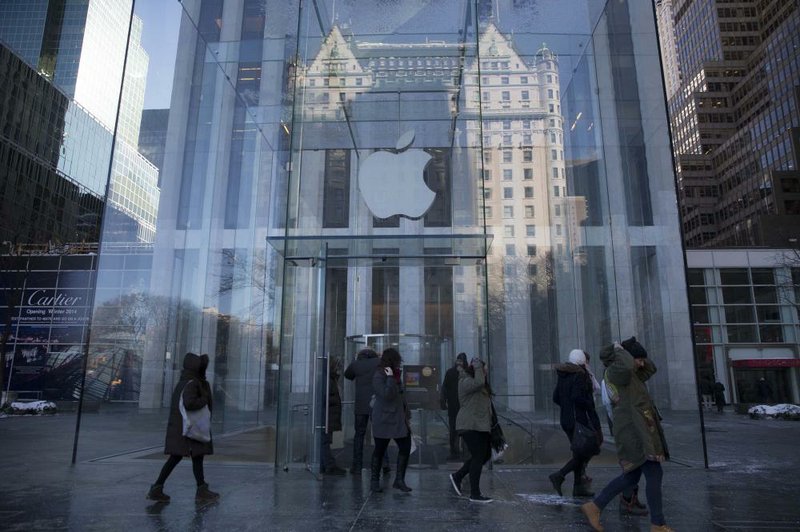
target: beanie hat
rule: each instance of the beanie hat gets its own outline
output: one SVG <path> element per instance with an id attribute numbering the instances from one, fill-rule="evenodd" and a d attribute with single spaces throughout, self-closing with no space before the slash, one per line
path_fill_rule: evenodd
<path id="1" fill-rule="evenodd" d="M 633 358 L 647 358 L 648 354 L 644 347 L 636 340 L 635 336 L 628 339 L 621 342 L 622 347 L 631 354 Z"/>
<path id="2" fill-rule="evenodd" d="M 573 349 L 569 354 L 568 359 L 570 363 L 578 365 L 586 365 L 586 359 L 585 355 L 583 351 L 578 349 Z"/>

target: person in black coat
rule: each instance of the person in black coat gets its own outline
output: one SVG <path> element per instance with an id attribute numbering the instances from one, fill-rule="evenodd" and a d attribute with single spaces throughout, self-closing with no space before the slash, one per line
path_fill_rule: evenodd
<path id="1" fill-rule="evenodd" d="M 164 483 L 183 457 L 190 457 L 197 486 L 196 501 L 212 501 L 219 498 L 219 494 L 211 491 L 204 480 L 203 456 L 213 454 L 213 440 L 206 442 L 194 440 L 183 435 L 183 419 L 179 405 L 182 396 L 184 407 L 187 411 L 199 410 L 206 406 L 212 411 L 212 397 L 210 384 L 206 379 L 206 370 L 209 364 L 209 357 L 205 354 L 200 356 L 190 352 L 185 355 L 180 379 L 173 391 L 166 433 L 164 453 L 169 456 L 160 473 L 159 477 L 149 490 L 147 498 L 160 502 L 169 502 L 170 497 L 163 492 Z"/>
<path id="2" fill-rule="evenodd" d="M 460 460 L 459 437 L 456 427 L 456 420 L 460 406 L 458 396 L 459 368 L 466 368 L 467 364 L 467 358 L 466 354 L 462 352 L 457 355 L 456 360 L 453 367 L 449 368 L 445 374 L 441 390 L 440 401 L 442 410 L 448 410 L 449 432 L 449 439 L 450 453 L 447 460 Z"/>
<path id="3" fill-rule="evenodd" d="M 327 418 L 327 430 L 322 434 L 321 465 L 322 473 L 334 475 L 343 475 L 347 472 L 336 464 L 335 458 L 331 450 L 334 432 L 342 430 L 342 404 L 338 381 L 339 377 L 340 359 L 332 356 L 329 360 L 328 377 L 328 388 L 327 405 L 328 409 Z"/>
<path id="4" fill-rule="evenodd" d="M 724 413 L 724 407 L 726 402 L 724 393 L 725 391 L 725 386 L 720 382 L 718 381 L 713 384 L 713 391 L 715 402 L 717 409 L 718 413 Z"/>
<path id="5" fill-rule="evenodd" d="M 371 400 L 373 396 L 372 378 L 380 361 L 378 355 L 372 348 L 366 348 L 359 351 L 355 360 L 349 364 L 344 373 L 345 378 L 354 381 L 355 387 L 354 413 L 355 419 L 354 427 L 355 431 L 353 449 L 353 459 L 350 473 L 357 476 L 362 474 L 364 442 L 371 413 Z M 383 472 L 387 473 L 391 471 L 388 462 L 388 449 L 384 459 Z"/>
<path id="6" fill-rule="evenodd" d="M 586 357 L 584 352 L 576 349 L 570 352 L 568 364 L 557 364 L 556 369 L 558 377 L 557 385 L 553 394 L 553 401 L 560 406 L 560 424 L 571 443 L 576 422 L 580 422 L 596 431 L 601 431 L 600 424 L 595 408 L 591 378 L 585 368 Z M 589 489 L 584 480 L 585 469 L 591 457 L 583 456 L 573 453 L 572 457 L 558 472 L 551 474 L 549 478 L 558 494 L 562 495 L 561 486 L 567 474 L 572 472 L 574 477 L 573 496 L 578 497 L 590 497 L 594 495 Z"/>

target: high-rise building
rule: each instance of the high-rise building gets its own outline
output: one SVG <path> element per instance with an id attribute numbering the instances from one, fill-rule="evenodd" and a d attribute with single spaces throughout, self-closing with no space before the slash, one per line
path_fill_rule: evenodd
<path id="1" fill-rule="evenodd" d="M 661 40 L 663 69 L 668 88 L 676 78 L 681 82 L 669 95 L 669 108 L 685 242 L 689 247 L 786 245 L 790 238 L 797 238 L 800 225 L 795 202 L 782 196 L 796 184 L 798 167 L 792 140 L 800 123 L 800 57 L 800 8 L 796 2 L 780 0 L 724 2 L 720 1 L 660 0 L 656 4 Z"/>
<path id="2" fill-rule="evenodd" d="M 0 40 L 4 41 L 29 65 L 73 102 L 69 107 L 78 115 L 68 122 L 62 140 L 63 148 L 58 167 L 105 199 L 114 207 L 106 218 L 107 224 L 114 228 L 107 240 L 138 242 L 153 242 L 158 205 L 158 170 L 137 149 L 149 58 L 141 46 L 142 20 L 132 14 L 132 0 L 103 0 L 75 1 L 37 0 L 30 2 L 12 0 L 0 4 Z M 81 143 L 87 129 L 105 128 L 108 146 L 115 130 L 114 153 L 110 179 L 108 165 L 96 151 L 105 144 Z M 86 161 L 88 153 L 92 162 Z"/>

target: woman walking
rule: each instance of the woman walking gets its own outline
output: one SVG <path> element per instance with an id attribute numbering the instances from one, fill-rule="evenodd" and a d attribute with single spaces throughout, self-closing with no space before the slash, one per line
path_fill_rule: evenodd
<path id="1" fill-rule="evenodd" d="M 450 475 L 450 481 L 457 495 L 462 496 L 461 483 L 464 477 L 469 475 L 470 485 L 470 501 L 481 503 L 490 503 L 493 499 L 483 496 L 480 489 L 480 480 L 483 464 L 491 458 L 490 437 L 492 415 L 491 392 L 486 379 L 487 372 L 484 364 L 479 358 L 473 358 L 468 368 L 459 367 L 459 380 L 458 387 L 460 408 L 457 415 L 456 428 L 467 446 L 470 456 L 458 471 Z"/>
<path id="2" fill-rule="evenodd" d="M 161 471 L 159 476 L 148 492 L 147 498 L 160 502 L 169 502 L 170 497 L 163 492 L 164 484 L 171 473 L 184 456 L 192 459 L 192 467 L 197 486 L 196 502 L 209 502 L 219 498 L 219 494 L 211 491 L 204 480 L 203 456 L 213 454 L 213 444 L 211 440 L 205 442 L 192 439 L 183 435 L 183 417 L 180 411 L 181 398 L 186 411 L 198 411 L 207 406 L 210 412 L 212 408 L 211 388 L 206 378 L 206 370 L 209 364 L 209 355 L 199 356 L 193 353 L 187 353 L 184 358 L 182 375 L 173 392 L 167 428 L 164 454 L 170 455 Z"/>
<path id="3" fill-rule="evenodd" d="M 616 343 L 603 349 L 600 356 L 606 368 L 605 380 L 613 386 L 616 392 L 612 398 L 615 441 L 620 464 L 624 472 L 608 484 L 596 498 L 580 507 L 596 531 L 604 530 L 600 520 L 601 511 L 615 496 L 627 488 L 635 487 L 643 474 L 646 480 L 646 497 L 650 512 L 651 532 L 668 532 L 674 530 L 666 525 L 662 507 L 662 462 L 668 459 L 669 455 L 658 413 L 644 383 L 657 371 L 655 365 L 648 359 L 646 350 L 632 337 L 621 344 Z"/>
<path id="4" fill-rule="evenodd" d="M 570 352 L 567 364 L 560 364 L 556 366 L 558 378 L 556 387 L 553 394 L 553 401 L 560 406 L 560 424 L 572 444 L 576 423 L 580 423 L 599 434 L 601 430 L 599 418 L 596 412 L 593 395 L 594 387 L 591 374 L 586 370 L 587 356 L 582 350 L 575 349 Z M 558 472 L 551 474 L 549 478 L 554 488 L 559 495 L 563 495 L 561 487 L 567 474 L 573 473 L 573 497 L 590 497 L 594 495 L 590 490 L 584 473 L 591 456 L 585 456 L 573 451 L 571 458 Z"/>
<path id="5" fill-rule="evenodd" d="M 373 376 L 372 382 L 375 399 L 372 411 L 372 429 L 375 445 L 371 463 L 371 491 L 382 492 L 380 481 L 381 465 L 391 439 L 394 439 L 399 449 L 396 474 L 393 487 L 404 492 L 413 491 L 405 483 L 405 475 L 408 464 L 411 446 L 410 413 L 404 396 L 400 368 L 402 359 L 400 353 L 391 347 L 383 351 L 380 361 Z"/>

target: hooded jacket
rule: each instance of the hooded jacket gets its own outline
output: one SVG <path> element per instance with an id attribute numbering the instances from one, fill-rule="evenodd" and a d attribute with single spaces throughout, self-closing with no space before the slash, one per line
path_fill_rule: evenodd
<path id="1" fill-rule="evenodd" d="M 593 393 L 593 385 L 589 374 L 584 367 L 572 363 L 556 364 L 557 382 L 552 399 L 560 408 L 560 423 L 563 430 L 570 436 L 573 432 L 577 421 L 594 430 L 600 430 L 600 423 L 595 408 Z"/>
<path id="2" fill-rule="evenodd" d="M 625 472 L 633 470 L 644 464 L 647 460 L 662 461 L 669 459 L 669 453 L 658 413 L 644 383 L 658 371 L 652 361 L 646 358 L 644 367 L 640 368 L 635 367 L 634 358 L 624 348 L 608 345 L 601 350 L 600 357 L 606 368 L 604 380 L 613 387 L 613 393 L 611 398 L 614 424 L 614 435 L 619 462 Z"/>
<path id="3" fill-rule="evenodd" d="M 486 386 L 486 377 L 482 366 L 475 368 L 473 377 L 464 368 L 458 367 L 459 380 L 458 385 L 458 391 L 460 407 L 456 420 L 456 430 L 460 432 L 469 431 L 490 432 L 492 425 L 492 406 L 489 391 Z"/>
<path id="4" fill-rule="evenodd" d="M 344 373 L 345 378 L 355 381 L 355 396 L 354 415 L 370 415 L 371 411 L 370 402 L 373 396 L 372 379 L 379 362 L 379 358 L 376 352 L 366 349 L 358 353 L 356 360 L 349 364 Z"/>
<path id="5" fill-rule="evenodd" d="M 210 385 L 206 378 L 206 370 L 209 364 L 209 357 L 205 355 L 199 356 L 193 353 L 187 353 L 184 358 L 182 375 L 172 394 L 170 412 L 167 426 L 164 453 L 168 455 L 195 456 L 213 454 L 213 440 L 208 442 L 201 442 L 187 438 L 183 436 L 183 422 L 179 407 L 181 392 L 183 396 L 184 406 L 187 410 L 198 410 L 206 406 L 212 411 L 212 398 Z"/>

